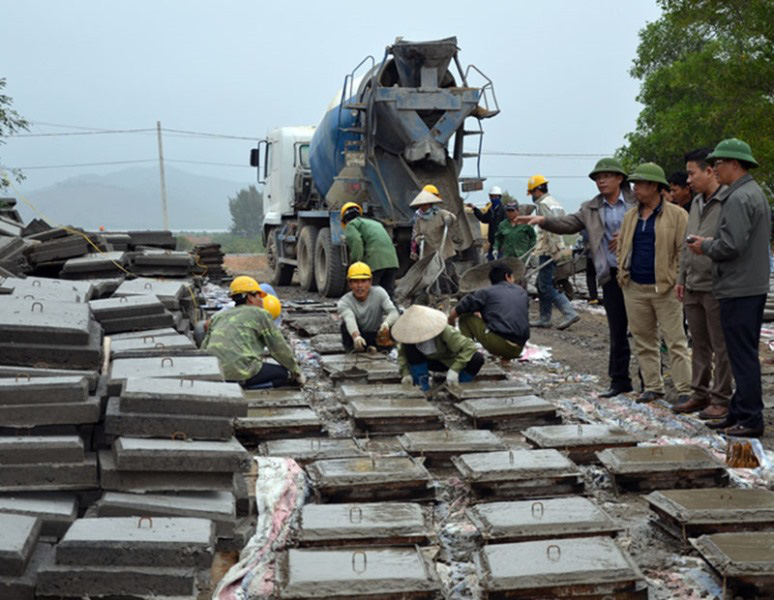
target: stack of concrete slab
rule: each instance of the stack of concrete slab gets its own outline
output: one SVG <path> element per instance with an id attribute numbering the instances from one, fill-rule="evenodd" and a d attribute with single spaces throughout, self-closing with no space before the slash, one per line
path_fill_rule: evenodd
<path id="1" fill-rule="evenodd" d="M 196 318 L 195 308 L 202 300 L 196 298 L 193 282 L 187 279 L 177 280 L 168 280 L 141 277 L 124 281 L 114 293 L 114 297 L 150 295 L 156 296 L 175 317 L 175 327 L 179 332 L 184 333 L 188 331 L 190 322 Z"/>
<path id="2" fill-rule="evenodd" d="M 41 521 L 35 517 L 25 515 L 0 513 L 0 598 L 11 600 L 34 600 L 39 571 L 53 562 L 53 549 L 51 545 L 38 543 L 41 529 Z"/>
<path id="3" fill-rule="evenodd" d="M 33 246 L 29 247 L 26 253 L 27 259 L 30 264 L 33 268 L 39 268 L 51 265 L 55 265 L 60 267 L 69 259 L 83 256 L 87 254 L 90 247 L 86 239 L 81 235 L 69 233 L 62 231 L 63 235 L 56 237 L 51 237 Z"/>
<path id="4" fill-rule="evenodd" d="M 129 246 L 131 250 L 140 249 L 144 247 L 151 248 L 159 248 L 169 250 L 174 250 L 178 242 L 169 230 L 137 230 L 126 232 L 130 239 Z"/>
<path id="5" fill-rule="evenodd" d="M 17 275 L 25 272 L 29 267 L 24 254 L 25 249 L 34 245 L 32 242 L 27 241 L 20 237 L 16 236 L 12 237 L 0 235 L 0 269 L 4 270 L 0 274 L 6 276 L 9 274 Z"/>
<path id="6" fill-rule="evenodd" d="M 87 304 L 37 300 L 0 296 L 0 364 L 27 366 L 38 365 L 79 369 L 98 369 L 102 354 L 102 329 L 95 320 Z"/>
<path id="7" fill-rule="evenodd" d="M 65 262 L 61 272 L 62 279 L 85 279 L 110 278 L 125 275 L 126 253 L 115 251 L 110 252 L 103 252 L 69 259 Z"/>
<path id="8" fill-rule="evenodd" d="M 170 327 L 171 335 L 156 335 L 147 332 L 155 330 L 139 330 L 143 335 L 127 338 L 117 339 L 111 334 L 110 350 L 112 359 L 127 358 L 142 358 L 168 356 L 194 356 L 202 354 L 193 341 L 187 336 L 180 334 Z"/>
<path id="9" fill-rule="evenodd" d="M 188 277 L 194 264 L 193 256 L 189 252 L 165 250 L 153 250 L 147 249 L 140 252 L 134 252 L 129 255 L 128 267 L 131 272 L 141 276 L 154 277 Z"/>
<path id="10" fill-rule="evenodd" d="M 37 594 L 41 598 L 120 596 L 125 597 L 143 597 L 170 596 L 193 600 L 197 599 L 202 576 L 211 568 L 214 550 L 214 524 L 207 519 L 150 517 L 132 518 L 106 518 L 78 519 L 55 548 L 55 563 L 45 565 L 38 571 Z"/>
<path id="11" fill-rule="evenodd" d="M 42 541 L 55 542 L 59 540 L 78 516 L 79 504 L 77 494 L 73 492 L 14 492 L 13 494 L 0 494 L 0 513 L 22 515 L 38 518 L 41 522 L 40 536 Z"/>
<path id="12" fill-rule="evenodd" d="M 29 277 L 27 278 L 6 278 L 0 281 L 0 294 L 7 294 L 12 297 L 28 300 L 41 300 L 78 303 L 87 301 L 95 292 L 95 287 L 91 282 L 71 281 L 40 277 Z"/>
<path id="13" fill-rule="evenodd" d="M 195 263 L 194 272 L 199 275 L 206 277 L 213 283 L 220 283 L 226 275 L 223 265 L 224 254 L 221 250 L 220 244 L 214 243 L 204 243 L 195 245 L 192 252 L 195 258 Z"/>
<path id="14" fill-rule="evenodd" d="M 323 421 L 311 407 L 292 407 L 248 407 L 247 415 L 237 419 L 235 425 L 238 438 L 246 444 L 255 444 L 266 440 L 297 437 L 302 437 L 310 435 L 323 435 Z"/>
<path id="15" fill-rule="evenodd" d="M 90 301 L 89 304 L 96 319 L 102 326 L 106 335 L 130 331 L 172 327 L 174 323 L 173 316 L 165 308 L 161 301 L 153 295 L 122 297 L 94 300 Z"/>
<path id="16" fill-rule="evenodd" d="M 130 378 L 156 378 L 181 380 L 223 381 L 223 373 L 217 358 L 213 356 L 204 355 L 202 356 L 170 356 L 143 358 L 122 358 L 112 361 L 108 378 L 108 393 L 112 396 L 119 396 L 123 382 Z"/>

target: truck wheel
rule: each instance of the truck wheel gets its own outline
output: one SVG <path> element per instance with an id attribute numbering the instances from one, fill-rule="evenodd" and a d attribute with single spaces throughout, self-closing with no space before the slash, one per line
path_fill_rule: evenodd
<path id="1" fill-rule="evenodd" d="M 275 229 L 268 235 L 266 252 L 268 265 L 272 271 L 271 284 L 277 286 L 285 286 L 291 284 L 294 268 L 293 266 L 279 262 L 279 243 L 277 239 L 278 231 Z"/>
<path id="2" fill-rule="evenodd" d="M 315 291 L 317 288 L 315 278 L 315 246 L 318 235 L 319 228 L 309 225 L 307 225 L 302 228 L 298 238 L 297 251 L 297 263 L 299 282 L 303 290 L 310 291 Z"/>
<path id="3" fill-rule="evenodd" d="M 342 260 L 341 248 L 332 244 L 330 228 L 322 228 L 317 238 L 315 250 L 315 275 L 318 291 L 326 297 L 340 297 L 346 290 L 346 266 Z"/>

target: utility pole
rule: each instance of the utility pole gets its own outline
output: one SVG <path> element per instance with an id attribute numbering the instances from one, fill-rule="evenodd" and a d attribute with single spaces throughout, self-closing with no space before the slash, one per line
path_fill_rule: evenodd
<path id="1" fill-rule="evenodd" d="M 157 121 L 157 134 L 159 158 L 160 176 L 161 199 L 162 207 L 163 227 L 164 231 L 169 229 L 169 224 L 167 198 L 164 164 L 162 140 L 161 129 L 161 125 L 160 121 Z"/>

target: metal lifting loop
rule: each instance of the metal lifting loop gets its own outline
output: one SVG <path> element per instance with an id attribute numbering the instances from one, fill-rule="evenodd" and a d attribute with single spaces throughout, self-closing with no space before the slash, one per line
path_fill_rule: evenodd
<path id="1" fill-rule="evenodd" d="M 546 556 L 550 561 L 554 562 L 558 562 L 561 557 L 561 549 L 557 544 L 552 544 L 546 547 Z"/>
<path id="2" fill-rule="evenodd" d="M 544 513 L 544 506 L 542 502 L 538 501 L 532 503 L 531 508 L 532 516 L 535 518 L 542 518 Z"/>
<path id="3" fill-rule="evenodd" d="M 513 450 L 509 450 L 509 461 L 512 466 L 515 462 L 515 458 Z"/>
<path id="4" fill-rule="evenodd" d="M 31 381 L 31 377 L 29 373 L 23 372 L 25 373 L 17 373 L 15 377 L 15 382 L 19 383 L 19 378 L 22 377 L 26 377 L 28 383 L 29 382 Z"/>
<path id="5" fill-rule="evenodd" d="M 179 440 L 183 441 L 187 440 L 187 436 L 185 432 L 181 431 L 177 431 L 172 433 L 171 438 L 173 440 Z"/>
<path id="6" fill-rule="evenodd" d="M 351 563 L 353 572 L 359 574 L 364 573 L 367 569 L 367 556 L 364 550 L 357 550 L 352 553 Z M 362 556 L 362 567 L 358 568 L 356 559 L 358 555 Z"/>
<path id="7" fill-rule="evenodd" d="M 161 343 L 162 342 L 157 342 L 154 347 L 158 349 L 159 348 L 165 348 L 165 344 Z"/>
<path id="8" fill-rule="evenodd" d="M 321 440 L 318 438 L 311 438 L 310 441 L 310 449 L 313 451 L 319 451 L 321 448 Z"/>
<path id="9" fill-rule="evenodd" d="M 124 303 L 128 302 L 128 298 L 124 296 L 120 297 L 119 298 L 119 303 Z"/>
<path id="10" fill-rule="evenodd" d="M 662 448 L 658 446 L 655 446 L 651 448 L 651 454 L 654 455 L 663 455 L 663 448 Z"/>
<path id="11" fill-rule="evenodd" d="M 146 282 L 144 285 L 144 289 L 152 289 L 152 287 L 153 287 L 151 282 Z"/>
<path id="12" fill-rule="evenodd" d="M 145 521 L 149 522 L 148 523 L 148 528 L 151 529 L 153 528 L 153 524 L 152 517 L 148 516 L 142 516 L 138 518 L 137 528 L 139 529 L 142 528 L 142 523 Z"/>
<path id="13" fill-rule="evenodd" d="M 147 342 L 153 343 L 155 340 L 154 336 L 148 335 L 150 336 L 143 336 L 142 340 L 144 344 L 145 343 L 149 343 Z"/>
<path id="14" fill-rule="evenodd" d="M 579 437 L 583 435 L 583 431 L 582 424 L 578 424 L 577 427 L 577 434 Z"/>
<path id="15" fill-rule="evenodd" d="M 362 522 L 363 515 L 362 510 L 359 506 L 351 506 L 349 512 L 349 519 L 350 523 L 355 524 Z"/>
<path id="16" fill-rule="evenodd" d="M 174 366 L 174 363 L 172 358 L 170 357 L 163 357 L 161 360 L 161 367 L 163 368 L 165 364 L 165 361 L 169 361 L 169 366 L 172 367 Z"/>
<path id="17" fill-rule="evenodd" d="M 40 280 L 33 280 L 31 283 L 32 287 L 41 287 L 41 285 L 42 285 Z"/>
<path id="18" fill-rule="evenodd" d="M 180 387 L 183 387 L 184 382 L 187 381 L 188 381 L 190 385 L 189 387 L 194 387 L 194 380 L 191 378 L 189 378 L 181 377 L 179 381 L 180 381 Z"/>
<path id="19" fill-rule="evenodd" d="M 40 310 L 39 311 L 41 314 L 43 311 L 43 303 L 39 301 L 36 301 L 31 304 L 31 312 L 35 313 L 35 307 L 38 306 Z"/>

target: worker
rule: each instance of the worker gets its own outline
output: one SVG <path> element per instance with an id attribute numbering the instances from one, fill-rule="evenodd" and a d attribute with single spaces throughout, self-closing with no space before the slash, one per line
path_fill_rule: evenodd
<path id="1" fill-rule="evenodd" d="M 398 310 L 383 287 L 373 285 L 372 272 L 369 266 L 362 262 L 356 262 L 349 267 L 347 275 L 350 291 L 339 299 L 337 305 L 339 314 L 342 320 L 341 328 L 342 344 L 347 352 L 363 352 L 369 347 L 388 349 L 392 344 L 389 335 L 390 326 L 399 318 Z"/>
<path id="2" fill-rule="evenodd" d="M 537 237 L 534 227 L 527 225 L 518 224 L 519 212 L 519 207 L 518 203 L 514 201 L 505 206 L 506 219 L 501 222 L 495 235 L 495 245 L 497 252 L 499 258 L 514 257 L 522 259 L 534 247 Z"/>
<path id="3" fill-rule="evenodd" d="M 420 258 L 420 249 L 423 257 L 440 251 L 445 265 L 445 276 L 441 281 L 441 291 L 445 293 L 454 293 L 458 288 L 458 279 L 452 260 L 456 253 L 453 233 L 450 228 L 457 220 L 456 215 L 445 209 L 440 207 L 443 201 L 436 187 L 428 184 L 423 190 L 419 192 L 409 206 L 417 209 L 412 229 L 410 258 L 415 261 Z M 444 231 L 446 231 L 446 238 L 444 243 Z M 443 249 L 440 248 L 443 241 Z"/>
<path id="4" fill-rule="evenodd" d="M 475 342 L 448 324 L 446 315 L 442 311 L 416 304 L 409 307 L 397 320 L 391 329 L 391 337 L 399 343 L 398 360 L 402 384 L 417 385 L 424 391 L 430 391 L 430 372 L 446 372 L 446 384 L 452 386 L 472 381 L 480 370 L 484 362 L 483 355 L 476 350 Z"/>
<path id="5" fill-rule="evenodd" d="M 204 350 L 217 357 L 223 370 L 226 381 L 238 382 L 247 389 L 262 387 L 278 387 L 290 384 L 294 380 L 303 386 L 306 381 L 290 347 L 273 321 L 270 313 L 262 307 L 261 289 L 256 280 L 248 276 L 238 276 L 230 284 L 230 295 L 235 303 L 234 307 L 221 311 L 213 317 L 202 346 Z M 266 351 L 278 364 L 266 362 L 264 355 Z"/>
<path id="6" fill-rule="evenodd" d="M 345 232 L 345 238 L 348 250 L 349 263 L 364 262 L 371 268 L 373 277 L 373 285 L 382 286 L 392 299 L 395 292 L 395 280 L 399 265 L 397 254 L 391 238 L 382 224 L 375 220 L 364 218 L 361 206 L 354 202 L 350 202 L 343 205 L 340 211 L 341 222 Z"/>
<path id="7" fill-rule="evenodd" d="M 502 203 L 502 189 L 498 186 L 492 186 L 489 191 L 489 203 L 485 206 L 483 211 L 472 204 L 465 205 L 472 209 L 475 216 L 480 222 L 488 224 L 487 238 L 489 243 L 487 258 L 490 261 L 495 259 L 495 236 L 500 224 L 505 218 L 505 213 Z"/>

